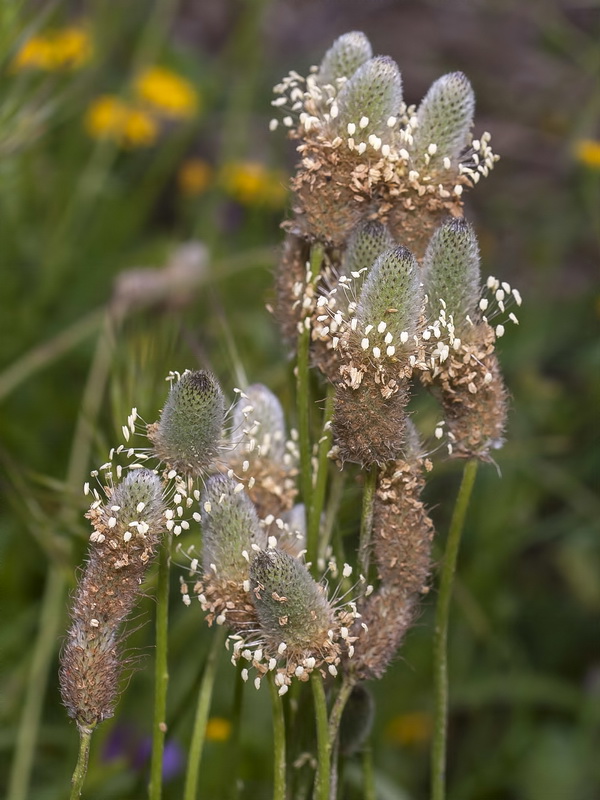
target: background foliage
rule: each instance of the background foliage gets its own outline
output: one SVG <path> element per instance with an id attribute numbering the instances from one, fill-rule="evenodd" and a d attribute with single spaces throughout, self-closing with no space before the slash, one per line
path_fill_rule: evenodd
<path id="1" fill-rule="evenodd" d="M 56 677 L 58 648 L 66 623 L 66 598 L 85 550 L 87 531 L 80 488 L 90 468 L 103 461 L 133 403 L 150 422 L 162 404 L 167 370 L 209 366 L 229 391 L 247 379 L 269 384 L 293 416 L 291 370 L 277 331 L 263 305 L 268 299 L 294 152 L 280 134 L 269 135 L 271 87 L 286 71 L 316 63 L 336 35 L 362 28 L 378 50 L 399 61 L 408 102 L 416 102 L 440 73 L 460 69 L 468 75 L 478 96 L 477 131 L 490 130 L 502 160 L 467 208 L 482 244 L 483 270 L 516 284 L 525 299 L 518 329 L 511 328 L 499 347 L 513 402 L 507 446 L 497 456 L 501 480 L 493 466 L 481 471 L 461 555 L 450 644 L 451 695 L 450 797 L 462 800 L 592 798 L 600 796 L 600 637 L 599 441 L 600 371 L 598 268 L 600 209 L 600 6 L 588 0 L 436 2 L 278 0 L 189 2 L 132 0 L 126 3 L 3 3 L 0 12 L 0 56 L 3 72 L 0 111 L 0 481 L 0 590 L 1 616 L 0 785 L 12 775 L 12 796 L 43 800 L 65 797 L 78 739 L 60 704 Z M 426 797 L 431 700 L 431 600 L 394 666 L 373 689 L 379 702 L 372 742 L 381 798 Z M 86 797 L 142 797 L 146 780 L 151 687 L 151 584 L 132 641 L 142 658 L 113 719 L 101 728 L 94 744 Z M 251 689 L 245 693 L 240 743 L 227 723 L 232 714 L 234 671 L 223 653 L 201 779 L 207 797 L 228 797 L 231 759 L 240 755 L 244 798 L 270 797 L 271 735 L 267 701 Z M 178 604 L 175 584 L 171 616 L 170 797 L 180 796 L 180 764 L 191 726 L 191 704 L 209 639 L 199 608 Z M 136 266 L 163 269 L 177 245 L 196 239 L 210 252 L 195 274 L 194 286 L 175 293 L 170 280 L 153 299 L 126 301 L 116 277 Z M 144 68 L 161 65 L 185 89 L 178 113 L 142 98 L 135 82 Z M 457 463 L 436 467 L 427 496 L 441 537 L 458 480 Z M 18 794 L 27 765 L 12 762 L 15 743 L 35 740 L 31 790 Z M 90 123 L 90 107 L 106 94 L 118 97 L 122 115 Z M 339 519 L 338 536 L 354 535 L 347 507 Z M 74 26 L 84 39 L 61 39 L 59 33 Z"/>

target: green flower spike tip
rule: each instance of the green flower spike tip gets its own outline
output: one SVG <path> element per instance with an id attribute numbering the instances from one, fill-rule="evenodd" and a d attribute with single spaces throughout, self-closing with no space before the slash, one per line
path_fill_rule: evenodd
<path id="1" fill-rule="evenodd" d="M 169 466 L 186 475 L 198 475 L 205 472 L 214 460 L 220 444 L 225 410 L 225 401 L 221 388 L 213 375 L 205 371 L 186 371 L 172 385 L 159 421 L 150 427 L 148 434 L 155 447 L 157 455 Z"/>

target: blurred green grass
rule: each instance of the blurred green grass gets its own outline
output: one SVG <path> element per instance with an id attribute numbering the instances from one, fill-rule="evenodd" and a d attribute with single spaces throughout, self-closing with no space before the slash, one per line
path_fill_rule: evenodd
<path id="1" fill-rule="evenodd" d="M 577 141 L 600 138 L 600 8 L 595 2 L 459 3 L 450 10 L 443 3 L 337 2 L 134 3 L 85 5 L 47 4 L 2 4 L 0 48 L 3 82 L 0 110 L 0 488 L 0 647 L 3 689 L 0 702 L 0 789 L 4 791 L 32 669 L 39 682 L 40 724 L 28 799 L 64 798 L 76 752 L 76 734 L 60 705 L 55 675 L 69 588 L 84 554 L 86 531 L 80 487 L 89 469 L 103 459 L 132 404 L 150 421 L 161 405 L 167 370 L 211 366 L 229 390 L 247 377 L 270 385 L 293 416 L 291 368 L 266 308 L 285 206 L 274 189 L 293 168 L 294 152 L 278 137 L 268 135 L 270 87 L 291 68 L 305 69 L 343 31 L 362 27 L 377 48 L 399 60 L 410 102 L 441 72 L 463 68 L 476 87 L 479 109 L 477 130 L 490 129 L 503 160 L 466 209 L 480 233 L 485 270 L 519 286 L 525 299 L 519 323 L 501 342 L 501 358 L 513 400 L 508 440 L 494 467 L 481 471 L 462 550 L 450 641 L 451 698 L 450 797 L 459 800 L 592 800 L 600 795 L 600 642 L 597 623 L 600 606 L 600 372 L 598 262 L 600 235 L 600 167 L 574 158 Z M 372 742 L 380 796 L 394 798 L 427 796 L 433 595 L 394 665 L 373 691 L 379 702 Z M 164 64 L 197 88 L 201 111 L 187 120 L 166 122 L 153 146 L 133 149 L 91 138 L 84 127 L 85 111 L 99 94 L 114 93 L 131 103 L 133 79 L 142 66 Z M 142 668 L 132 675 L 114 719 L 103 725 L 93 746 L 87 798 L 142 797 L 148 769 L 123 754 L 119 762 L 106 762 L 103 746 L 120 726 L 142 741 L 150 729 L 151 670 Z M 210 259 L 187 303 L 169 297 L 121 315 L 113 330 L 115 278 L 135 266 L 162 268 L 177 245 L 196 238 L 210 247 Z M 170 734 L 184 748 L 191 726 L 191 699 L 209 639 L 198 609 L 179 606 L 174 585 L 172 609 Z M 14 56 L 29 37 L 82 21 L 93 40 L 93 56 L 76 70 L 14 69 Z M 262 696 L 248 690 L 244 698 L 242 737 L 243 798 L 270 797 L 270 714 Z M 426 492 L 442 538 L 459 478 L 456 464 L 438 463 Z M 230 742 L 209 742 L 201 779 L 206 796 L 227 797 Z M 243 162 L 264 164 L 259 190 L 245 200 L 221 179 L 223 167 Z M 235 672 L 223 653 L 212 714 L 231 716 Z M 211 166 L 211 178 L 197 195 L 181 191 L 180 169 L 191 157 Z M 152 652 L 152 629 L 146 624 L 133 634 L 132 647 L 148 660 Z M 339 535 L 354 537 L 352 498 L 340 516 Z M 361 797 L 354 764 L 347 764 L 348 797 Z M 182 777 L 175 777 L 165 796 L 180 796 Z M 138 622 L 152 618 L 152 599 L 145 600 Z M 42 650 L 37 636 L 46 624 L 51 633 Z M 47 691 L 43 691 L 44 660 L 49 664 Z"/>

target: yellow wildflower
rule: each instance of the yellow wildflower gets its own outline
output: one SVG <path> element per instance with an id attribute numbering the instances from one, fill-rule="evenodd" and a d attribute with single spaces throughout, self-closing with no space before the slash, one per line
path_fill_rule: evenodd
<path id="1" fill-rule="evenodd" d="M 221 181 L 225 192 L 243 205 L 251 206 L 256 205 L 264 205 L 274 208 L 279 208 L 285 204 L 287 193 L 285 177 L 280 171 L 267 168 L 263 163 L 249 161 L 247 162 L 232 162 L 224 167 L 221 176 Z"/>
<path id="2" fill-rule="evenodd" d="M 156 111 L 173 118 L 189 118 L 197 111 L 198 103 L 198 94 L 191 83 L 174 72 L 162 67 L 154 66 L 146 69 L 137 76 L 134 85 L 134 90 L 140 100 L 146 103 Z"/>
<path id="3" fill-rule="evenodd" d="M 600 169 L 600 141 L 587 139 L 583 139 L 578 141 L 575 146 L 575 159 L 584 165 L 593 169 Z"/>
<path id="4" fill-rule="evenodd" d="M 390 721 L 386 727 L 385 733 L 385 737 L 390 741 L 401 746 L 419 745 L 425 743 L 431 738 L 433 725 L 432 717 L 428 713 L 416 711 L 395 716 Z"/>
<path id="5" fill-rule="evenodd" d="M 204 160 L 197 158 L 190 158 L 183 162 L 178 172 L 177 181 L 181 193 L 188 196 L 196 196 L 204 192 L 209 185 L 211 181 L 213 173 L 212 167 Z"/>
<path id="6" fill-rule="evenodd" d="M 88 31 L 84 28 L 79 26 L 69 26 L 56 32 L 53 38 L 52 45 L 52 54 L 55 68 L 67 68 L 76 69 L 89 62 L 93 54 L 93 47 L 91 38 Z"/>
<path id="7" fill-rule="evenodd" d="M 229 720 L 218 717 L 213 717 L 208 720 L 206 728 L 206 739 L 209 741 L 220 742 L 224 742 L 229 739 L 231 732 L 231 724 Z"/>
<path id="8" fill-rule="evenodd" d="M 103 139 L 111 139 L 125 146 L 132 147 L 147 146 L 153 144 L 158 135 L 158 127 L 154 119 L 143 110 L 128 105 L 114 95 L 104 95 L 97 98 L 89 107 L 85 119 L 85 126 L 88 132 L 93 138 Z"/>
<path id="9" fill-rule="evenodd" d="M 143 110 L 134 108 L 128 108 L 125 119 L 123 129 L 123 136 L 124 144 L 131 147 L 148 146 L 152 144 L 156 141 L 158 134 L 158 126 L 153 117 Z"/>
<path id="10" fill-rule="evenodd" d="M 36 69 L 50 71 L 79 68 L 91 59 L 93 52 L 92 40 L 87 30 L 80 26 L 70 26 L 42 35 L 33 36 L 24 43 L 15 56 L 12 62 L 12 70 L 21 71 L 27 69 Z"/>

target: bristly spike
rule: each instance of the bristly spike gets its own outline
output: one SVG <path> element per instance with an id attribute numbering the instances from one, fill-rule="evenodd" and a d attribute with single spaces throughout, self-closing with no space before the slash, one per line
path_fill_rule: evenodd
<path id="1" fill-rule="evenodd" d="M 265 639 L 272 649 L 278 643 L 284 643 L 290 656 L 301 651 L 318 652 L 327 639 L 327 633 L 334 625 L 334 615 L 321 586 L 314 581 L 307 569 L 298 559 L 279 549 L 258 553 L 251 566 L 252 597 Z"/>
<path id="2" fill-rule="evenodd" d="M 209 573 L 214 563 L 219 578 L 241 584 L 248 577 L 249 565 L 244 553 L 252 560 L 256 553 L 252 545 L 258 545 L 259 548 L 266 547 L 266 535 L 260 524 L 253 504 L 245 493 L 236 491 L 237 484 L 235 480 L 223 475 L 215 475 L 208 480 L 200 501 L 203 538 L 203 561 L 205 573 Z"/>
<path id="3" fill-rule="evenodd" d="M 398 65 L 388 56 L 379 56 L 369 60 L 361 66 L 341 89 L 337 99 L 339 113 L 333 124 L 341 137 L 343 136 L 349 123 L 356 123 L 361 129 L 361 140 L 368 141 L 369 135 L 374 134 L 386 142 L 390 139 L 391 130 L 387 124 L 389 117 L 397 115 L 402 102 L 402 82 Z"/>
<path id="4" fill-rule="evenodd" d="M 445 302 L 446 314 L 453 317 L 456 335 L 460 336 L 469 325 L 467 317 L 472 321 L 479 320 L 480 280 L 480 262 L 479 249 L 476 236 L 472 226 L 463 218 L 450 218 L 435 231 L 431 239 L 424 258 L 425 290 L 429 300 L 427 312 L 428 320 L 431 324 L 437 317 L 441 306 L 441 301 Z"/>
<path id="5" fill-rule="evenodd" d="M 357 318 L 363 327 L 369 324 L 377 325 L 382 321 L 386 322 L 388 330 L 395 336 L 407 331 L 411 337 L 416 331 L 421 310 L 423 297 L 418 264 L 409 250 L 401 246 L 381 255 L 374 264 L 364 284 L 360 295 L 356 313 Z"/>
<path id="6" fill-rule="evenodd" d="M 412 153 L 419 163 L 427 153 L 433 162 L 443 163 L 443 158 L 450 158 L 454 163 L 467 144 L 470 131 L 472 127 L 475 108 L 475 96 L 470 82 L 461 71 L 444 75 L 434 82 L 421 103 L 417 113 L 418 125 L 413 135 Z M 433 155 L 429 147 L 432 143 L 437 146 Z"/>
<path id="7" fill-rule="evenodd" d="M 366 221 L 357 227 L 350 235 L 346 251 L 343 256 L 340 274 L 349 277 L 353 272 L 357 272 L 363 269 L 367 271 L 371 268 L 377 258 L 383 253 L 393 248 L 395 243 L 386 226 L 377 221 Z"/>
<path id="8" fill-rule="evenodd" d="M 328 85 L 337 86 L 337 80 L 341 78 L 350 78 L 358 68 L 372 57 L 372 46 L 364 33 L 355 31 L 344 34 L 337 38 L 323 58 L 317 74 L 317 80 L 320 85 Z"/>
<path id="9" fill-rule="evenodd" d="M 163 490 L 160 478 L 152 471 L 142 468 L 130 472 L 111 494 L 107 489 L 107 501 L 103 505 L 93 504 L 87 515 L 95 529 L 91 536 L 86 568 L 79 581 L 71 610 L 71 623 L 61 655 L 59 676 L 63 703 L 81 730 L 112 716 L 119 692 L 119 680 L 123 665 L 121 646 L 126 636 L 121 627 L 133 610 L 141 592 L 140 587 L 155 554 L 165 527 Z M 129 525 L 132 521 L 139 523 L 135 529 Z"/>
<path id="10" fill-rule="evenodd" d="M 204 371 L 185 371 L 178 380 L 173 382 L 159 421 L 149 428 L 148 434 L 160 459 L 183 474 L 198 475 L 206 471 L 214 459 L 220 443 L 225 410 L 225 400 L 221 389 L 216 379 L 211 373 Z"/>

